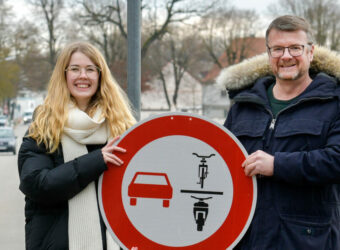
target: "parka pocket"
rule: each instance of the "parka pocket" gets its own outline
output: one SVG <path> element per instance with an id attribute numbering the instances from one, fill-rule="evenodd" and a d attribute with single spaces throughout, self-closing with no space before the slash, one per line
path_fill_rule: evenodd
<path id="1" fill-rule="evenodd" d="M 280 143 L 281 147 L 287 146 L 287 148 L 281 148 L 280 151 L 309 150 L 313 149 L 318 148 L 326 143 L 326 142 L 322 136 L 322 132 L 325 125 L 323 121 L 316 120 L 310 119 L 294 119 L 290 120 L 281 120 L 277 125 L 274 137 L 279 140 L 281 139 Z"/>
<path id="2" fill-rule="evenodd" d="M 285 217 L 281 216 L 280 235 L 279 246 L 279 250 L 295 249 L 300 250 L 331 250 L 331 227 L 329 222 L 312 222 L 300 219 Z"/>
<path id="3" fill-rule="evenodd" d="M 252 137 L 259 137 L 263 136 L 264 132 L 265 132 L 268 121 L 267 119 L 263 119 L 259 120 L 242 120 L 232 124 L 232 128 L 233 132 L 237 137 L 241 136 Z"/>
<path id="4" fill-rule="evenodd" d="M 266 130 L 269 120 L 267 119 L 262 119 L 260 120 L 243 120 L 232 123 L 231 129 L 233 134 L 238 138 L 247 150 L 249 154 L 250 153 L 253 152 L 259 149 L 263 149 L 263 141 L 262 139 Z"/>

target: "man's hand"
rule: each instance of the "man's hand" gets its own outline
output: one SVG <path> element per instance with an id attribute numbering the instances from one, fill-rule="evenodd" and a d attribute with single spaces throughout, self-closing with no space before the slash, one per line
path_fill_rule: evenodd
<path id="1" fill-rule="evenodd" d="M 101 150 L 103 155 L 104 161 L 106 164 L 111 163 L 115 165 L 120 166 L 123 164 L 123 161 L 118 157 L 114 154 L 114 151 L 117 151 L 125 153 L 126 151 L 125 149 L 112 145 L 121 137 L 117 136 L 112 140 L 107 143 Z"/>
<path id="2" fill-rule="evenodd" d="M 271 155 L 260 150 L 259 150 L 248 156 L 248 158 L 241 164 L 244 169 L 245 174 L 248 176 L 253 176 L 259 174 L 266 176 L 271 176 L 273 175 L 274 167 L 274 157 Z"/>

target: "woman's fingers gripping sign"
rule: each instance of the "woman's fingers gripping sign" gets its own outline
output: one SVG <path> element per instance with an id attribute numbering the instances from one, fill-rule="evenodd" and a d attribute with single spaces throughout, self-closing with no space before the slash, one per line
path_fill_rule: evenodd
<path id="1" fill-rule="evenodd" d="M 121 137 L 117 136 L 106 144 L 101 150 L 103 155 L 104 161 L 106 164 L 111 163 L 114 165 L 119 166 L 121 166 L 124 162 L 113 152 L 120 152 L 125 153 L 126 151 L 126 149 L 119 147 L 114 145 L 119 139 Z"/>

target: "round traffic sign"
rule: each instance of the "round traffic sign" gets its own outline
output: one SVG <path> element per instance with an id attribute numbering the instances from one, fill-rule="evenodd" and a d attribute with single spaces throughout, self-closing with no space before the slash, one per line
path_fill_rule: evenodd
<path id="1" fill-rule="evenodd" d="M 255 177 L 251 178 L 245 176 L 241 165 L 247 154 L 245 150 L 235 136 L 222 126 L 197 115 L 190 115 L 183 113 L 169 113 L 150 118 L 135 125 L 122 135 L 117 145 L 126 149 L 127 153 L 116 153 L 124 162 L 122 167 L 109 166 L 108 170 L 101 176 L 98 188 L 101 212 L 105 223 L 114 240 L 126 249 L 136 248 L 141 249 L 206 249 L 213 248 L 224 249 L 234 247 L 244 235 L 251 221 L 255 207 L 257 194 Z"/>

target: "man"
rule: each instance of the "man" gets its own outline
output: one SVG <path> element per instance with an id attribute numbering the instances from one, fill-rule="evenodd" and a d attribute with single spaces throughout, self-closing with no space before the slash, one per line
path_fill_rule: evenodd
<path id="1" fill-rule="evenodd" d="M 266 72 L 267 60 L 262 56 L 246 61 L 223 71 L 217 81 L 227 87 L 230 96 L 235 102 L 229 113 L 225 125 L 230 131 L 234 133 L 244 146 L 249 154 L 242 166 L 246 175 L 257 177 L 258 198 L 253 220 L 247 232 L 235 249 L 288 249 L 309 249 L 340 249 L 340 113 L 339 80 L 320 71 L 320 68 L 340 77 L 340 58 L 330 51 L 326 52 L 325 58 L 318 58 L 317 62 L 322 61 L 321 65 L 311 66 L 316 53 L 309 24 L 302 18 L 294 16 L 281 16 L 274 20 L 267 29 L 266 35 L 267 55 L 269 62 L 268 72 Z M 259 75 L 264 76 L 253 81 Z"/>

